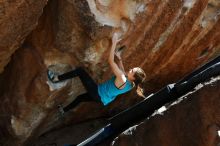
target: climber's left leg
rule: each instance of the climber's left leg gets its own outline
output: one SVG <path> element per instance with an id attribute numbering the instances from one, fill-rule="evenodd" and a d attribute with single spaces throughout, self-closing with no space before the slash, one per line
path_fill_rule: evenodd
<path id="1" fill-rule="evenodd" d="M 82 94 L 80 95 L 73 101 L 67 106 L 64 108 L 63 109 L 64 112 L 68 112 L 69 110 L 73 109 L 81 103 L 84 102 L 100 102 L 95 100 L 97 99 L 92 99 L 94 98 L 90 97 L 88 93 L 84 93 L 86 94 Z"/>

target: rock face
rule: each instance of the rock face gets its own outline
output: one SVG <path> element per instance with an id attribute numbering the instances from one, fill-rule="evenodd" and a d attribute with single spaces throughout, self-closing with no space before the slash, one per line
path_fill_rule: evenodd
<path id="1" fill-rule="evenodd" d="M 5 66 L 9 63 L 11 55 L 19 48 L 27 36 L 36 26 L 39 18 L 43 11 L 43 9 L 47 2 L 47 0 L 41 0 L 37 1 L 33 0 L 13 0 L 15 1 L 7 0 L 2 0 L 0 3 L 0 38 L 1 42 L 0 47 L 1 48 L 0 55 L 1 60 L 0 61 L 0 72 L 2 72 L 3 71 Z"/>
<path id="2" fill-rule="evenodd" d="M 143 122 L 139 125 L 131 128 L 127 130 L 117 138 L 115 140 L 113 146 L 121 146 L 148 145 L 155 146 L 164 145 L 175 146 L 179 145 L 200 146 L 216 146 L 220 144 L 220 137 L 218 133 L 220 130 L 219 124 L 220 122 L 220 112 L 219 108 L 220 102 L 219 97 L 220 93 L 220 76 L 204 84 L 198 89 L 181 98 L 178 102 L 169 107 L 169 109 L 162 113 L 157 114 L 150 118 L 150 119 Z"/>
<path id="3" fill-rule="evenodd" d="M 144 69 L 147 74 L 147 81 L 144 86 L 146 94 L 154 92 L 166 84 L 176 81 L 188 73 L 208 60 L 218 55 L 220 51 L 220 21 L 219 17 L 220 3 L 218 0 L 166 0 L 162 1 L 158 0 L 51 0 L 44 0 L 32 1 L 30 0 L 14 1 L 5 0 L 0 2 L 0 38 L 1 42 L 0 47 L 0 73 L 0 95 L 1 99 L 0 108 L 1 119 L 0 124 L 0 145 L 22 145 L 26 142 L 28 143 L 43 133 L 49 130 L 57 125 L 57 105 L 61 104 L 65 106 L 85 91 L 78 78 L 54 85 L 47 81 L 46 71 L 49 68 L 61 73 L 65 72 L 78 66 L 83 66 L 97 82 L 101 82 L 112 76 L 107 63 L 108 54 L 111 43 L 112 32 L 116 29 L 120 28 L 123 30 L 119 46 L 125 45 L 126 49 L 123 53 L 122 57 L 124 61 L 125 69 L 138 66 Z M 102 116 L 106 116 L 111 115 L 141 100 L 132 92 L 122 97 L 106 108 L 95 103 L 86 103 L 82 104 L 64 121 L 60 121 L 59 125 L 71 123 L 73 124 Z"/>

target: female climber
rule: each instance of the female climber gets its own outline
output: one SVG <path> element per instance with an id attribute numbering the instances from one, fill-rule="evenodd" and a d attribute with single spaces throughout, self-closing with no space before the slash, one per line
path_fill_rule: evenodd
<path id="1" fill-rule="evenodd" d="M 146 76 L 144 72 L 141 68 L 137 67 L 131 69 L 127 72 L 125 72 L 121 58 L 121 50 L 123 49 L 118 49 L 115 53 L 115 49 L 118 41 L 118 34 L 114 32 L 112 39 L 112 44 L 108 61 L 110 65 L 111 69 L 114 74 L 114 76 L 110 79 L 101 84 L 97 85 L 94 81 L 83 68 L 80 67 L 68 72 L 61 75 L 55 75 L 52 71 L 48 70 L 48 77 L 51 82 L 55 83 L 68 79 L 75 77 L 79 77 L 87 92 L 84 94 L 79 95 L 74 101 L 64 108 L 62 108 L 62 114 L 77 106 L 78 104 L 82 102 L 95 101 L 100 102 L 105 106 L 112 102 L 118 95 L 125 93 L 129 91 L 133 88 L 136 87 L 137 92 L 140 96 L 144 96 L 140 92 L 143 91 L 139 86 L 145 79 Z M 115 55 L 117 58 L 117 64 L 114 60 Z M 59 110 L 61 110 L 60 108 L 59 106 Z"/>

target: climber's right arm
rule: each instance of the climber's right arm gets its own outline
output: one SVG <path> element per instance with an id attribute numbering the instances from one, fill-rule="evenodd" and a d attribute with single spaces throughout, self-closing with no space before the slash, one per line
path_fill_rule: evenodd
<path id="1" fill-rule="evenodd" d="M 111 69 L 116 77 L 116 81 L 122 83 L 126 82 L 126 78 L 124 73 L 115 62 L 114 60 L 115 50 L 118 40 L 118 34 L 116 33 L 114 33 L 112 39 L 112 44 L 109 57 L 108 60 L 108 61 L 110 65 Z"/>

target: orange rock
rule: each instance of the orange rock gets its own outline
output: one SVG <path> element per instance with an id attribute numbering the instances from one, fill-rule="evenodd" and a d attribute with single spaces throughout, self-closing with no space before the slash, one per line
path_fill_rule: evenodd
<path id="1" fill-rule="evenodd" d="M 125 45 L 127 49 L 123 53 L 122 59 L 124 60 L 125 69 L 137 66 L 142 67 L 147 74 L 147 81 L 145 85 L 145 92 L 149 94 L 158 90 L 165 85 L 176 81 L 196 68 L 209 60 L 219 54 L 220 48 L 220 18 L 219 11 L 220 5 L 217 0 L 197 0 L 193 1 L 187 0 L 88 0 L 48 0 L 40 0 L 34 1 L 28 0 L 12 1 L 6 0 L 0 3 L 0 73 L 0 94 L 1 100 L 0 107 L 0 114 L 4 115 L 0 123 L 0 143 L 2 138 L 6 144 L 17 145 L 22 144 L 27 141 L 31 141 L 43 133 L 57 126 L 62 126 L 63 122 L 58 120 L 57 104 L 62 104 L 66 105 L 76 98 L 77 95 L 86 92 L 77 78 L 69 81 L 63 86 L 52 90 L 47 81 L 46 71 L 49 66 L 54 65 L 56 69 L 61 72 L 65 69 L 69 70 L 78 66 L 83 66 L 97 82 L 101 82 L 107 79 L 112 75 L 107 62 L 112 33 L 116 29 L 122 29 L 122 39 L 119 44 L 119 46 Z M 79 116 L 70 114 L 65 123 L 76 123 L 101 116 L 105 116 L 114 114 L 141 100 L 141 99 L 132 92 L 119 98 L 107 108 L 102 107 L 93 103 L 86 104 L 86 106 L 80 105 L 74 113 Z M 162 135 L 173 131 L 168 129 L 163 131 Z M 172 139 L 172 135 L 168 135 L 168 139 Z M 182 112 L 183 116 L 188 113 Z M 157 132 L 152 130 L 152 134 Z"/>

